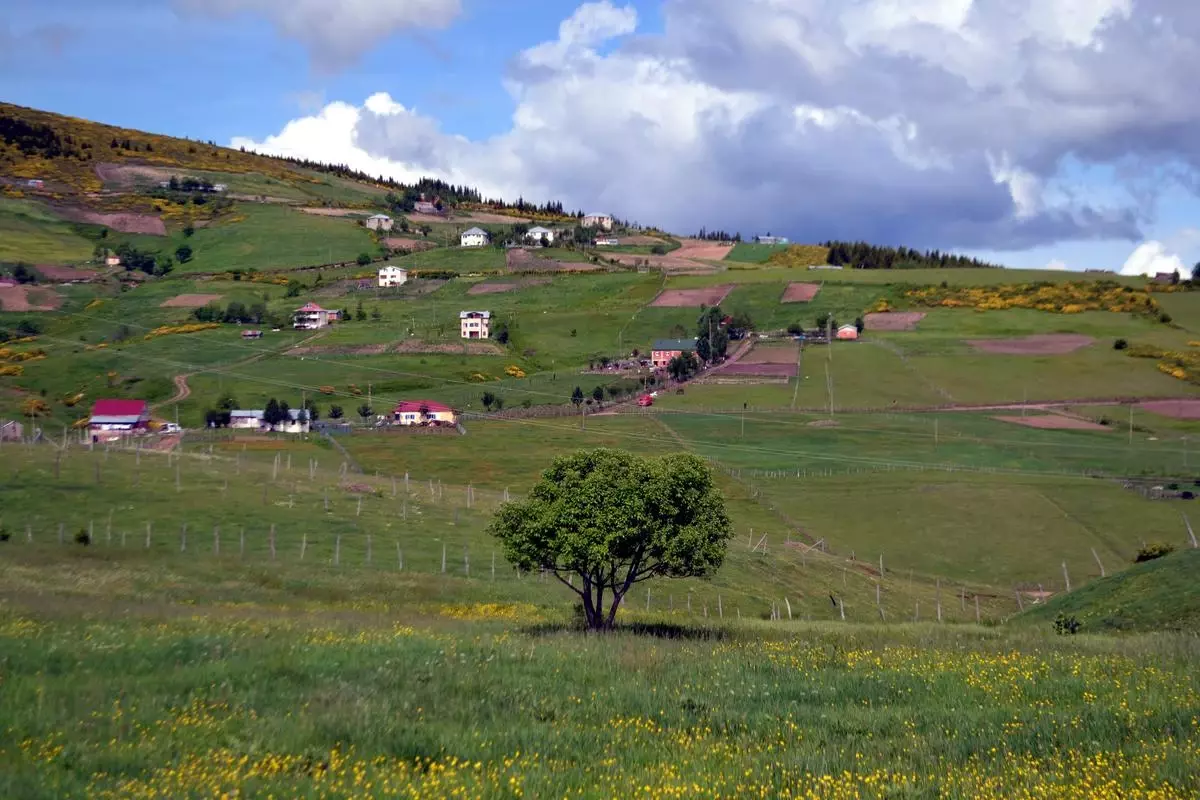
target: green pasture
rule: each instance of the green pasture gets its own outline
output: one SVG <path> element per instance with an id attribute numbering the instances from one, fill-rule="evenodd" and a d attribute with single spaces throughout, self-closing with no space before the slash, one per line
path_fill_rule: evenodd
<path id="1" fill-rule="evenodd" d="M 690 288 L 728 283 L 812 282 L 886 284 L 917 286 L 940 285 L 943 281 L 952 286 L 982 286 L 1044 282 L 1059 283 L 1076 281 L 1111 280 L 1130 286 L 1145 286 L 1145 277 L 1120 276 L 1112 273 L 1083 273 L 1042 270 L 1023 270 L 1003 268 L 992 268 L 869 270 L 851 269 L 804 269 L 740 263 L 731 254 L 722 264 L 725 271 L 712 275 L 677 276 L 671 279 L 671 288 Z"/>
<path id="2" fill-rule="evenodd" d="M 624 629 L 607 636 L 583 636 L 571 626 L 571 592 L 556 581 L 510 571 L 482 529 L 502 492 L 420 474 L 340 475 L 340 453 L 321 440 L 216 437 L 188 442 L 181 456 L 4 445 L 0 635 L 5 671 L 0 693 L 8 735 L 0 746 L 0 793 L 15 797 L 144 797 L 249 794 L 306 797 L 377 794 L 584 796 L 797 796 L 820 787 L 823 796 L 1095 796 L 1099 783 L 1121 797 L 1186 798 L 1200 790 L 1194 719 L 1200 706 L 1194 639 L 1178 635 L 1095 636 L 1103 626 L 1087 615 L 1081 636 L 1054 636 L 1048 616 L 1065 601 L 1096 597 L 1100 580 L 1004 626 L 1017 610 L 1011 587 L 906 575 L 905 558 L 936 561 L 943 552 L 1006 567 L 1000 536 L 1045 522 L 1034 506 L 1044 491 L 1020 483 L 991 485 L 1012 521 L 975 540 L 949 529 L 931 549 L 917 533 L 915 553 L 895 540 L 907 526 L 861 518 L 865 488 L 822 478 L 792 496 L 817 495 L 801 512 L 824 522 L 826 497 L 844 492 L 838 517 L 866 529 L 855 561 L 788 546 L 753 488 L 722 479 L 737 531 L 722 569 L 710 580 L 658 580 L 633 590 L 619 614 Z M 941 522 L 955 503 L 979 501 L 964 485 L 892 483 L 893 473 L 876 488 L 904 512 L 923 487 Z M 1093 500 L 1063 484 L 1052 497 L 1091 527 L 1113 508 L 1084 509 Z M 1055 531 L 1055 540 L 1025 544 L 1049 560 L 1052 550 L 1101 538 Z M 497 459 L 490 471 L 533 480 L 534 464 Z M 576 446 L 564 433 L 541 447 L 545 455 Z M 1178 609 L 1189 584 L 1160 582 Z M 882 580 L 864 549 L 886 546 Z M 621 419 L 610 431 L 639 434 L 646 423 Z"/>
<path id="3" fill-rule="evenodd" d="M 751 242 L 738 242 L 732 249 L 726 258 L 726 262 L 754 264 L 764 264 L 774 254 L 785 251 L 791 245 L 777 245 L 759 244 Z"/>
<path id="4" fill-rule="evenodd" d="M 0 197 L 0 262 L 24 262 L 30 264 L 79 264 L 92 258 L 95 242 L 80 234 L 71 223 L 52 214 L 46 207 L 32 202 Z"/>
<path id="5" fill-rule="evenodd" d="M 505 252 L 494 247 L 466 248 L 452 246 L 418 252 L 398 257 L 393 261 L 396 265 L 412 270 L 447 270 L 461 273 L 503 271 L 505 267 Z"/>
<path id="6" fill-rule="evenodd" d="M 1181 545 L 1181 552 L 1135 566 L 1093 582 L 1075 592 L 1058 596 L 1016 618 L 1018 625 L 1048 625 L 1060 615 L 1070 616 L 1078 620 L 1086 631 L 1180 630 L 1195 631 L 1200 624 L 1200 589 L 1195 579 L 1196 571 L 1200 566 L 1200 550 Z"/>

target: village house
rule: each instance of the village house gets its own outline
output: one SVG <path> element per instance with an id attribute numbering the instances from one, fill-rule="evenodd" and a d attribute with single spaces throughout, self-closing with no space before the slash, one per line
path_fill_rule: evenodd
<path id="1" fill-rule="evenodd" d="M 337 310 L 327 310 L 314 303 L 309 303 L 295 311 L 293 315 L 294 329 L 299 330 L 315 330 L 323 328 L 341 319 L 341 312 Z"/>
<path id="2" fill-rule="evenodd" d="M 37 188 L 39 189 L 44 188 L 44 181 L 40 179 L 31 179 L 27 181 L 27 186 L 30 188 Z"/>
<path id="3" fill-rule="evenodd" d="M 789 240 L 787 237 L 767 235 L 765 236 L 756 236 L 754 240 L 755 243 L 767 245 L 782 245 L 789 244 Z"/>
<path id="4" fill-rule="evenodd" d="M 23 437 L 23 427 L 21 423 L 10 420 L 0 420 L 0 441 L 21 441 Z"/>
<path id="5" fill-rule="evenodd" d="M 584 228 L 599 228 L 606 231 L 611 230 L 614 225 L 614 219 L 610 214 L 595 212 L 584 216 L 581 223 Z"/>
<path id="6" fill-rule="evenodd" d="M 526 239 L 535 244 L 540 243 L 544 238 L 550 246 L 555 242 L 555 232 L 549 229 L 541 226 L 536 226 L 527 230 Z"/>
<path id="7" fill-rule="evenodd" d="M 241 333 L 241 337 L 246 340 L 255 339 L 261 339 L 264 333 L 260 330 L 243 330 Z"/>
<path id="8" fill-rule="evenodd" d="M 392 218 L 386 215 L 380 214 L 369 217 L 364 223 L 365 227 L 371 230 L 376 231 L 390 232 L 393 228 L 394 222 Z"/>
<path id="9" fill-rule="evenodd" d="M 94 404 L 88 424 L 91 441 L 95 443 L 117 441 L 124 437 L 143 433 L 149 428 L 150 416 L 148 404 L 142 400 L 127 400 L 101 399 Z"/>
<path id="10" fill-rule="evenodd" d="M 694 353 L 696 349 L 696 341 L 691 339 L 666 339 L 655 341 L 652 348 L 651 357 L 651 366 L 655 369 L 666 368 L 671 360 L 686 353 Z"/>
<path id="11" fill-rule="evenodd" d="M 406 269 L 390 265 L 382 268 L 378 271 L 378 286 L 384 288 L 403 286 L 408 280 L 408 272 Z"/>
<path id="12" fill-rule="evenodd" d="M 456 417 L 454 411 L 448 406 L 432 401 L 402 401 L 394 408 L 393 417 L 394 424 L 402 426 L 440 425 L 452 426 L 456 424 Z"/>
<path id="13" fill-rule="evenodd" d="M 595 238 L 594 245 L 598 247 L 605 246 L 616 246 L 620 243 L 617 237 L 610 235 L 600 235 Z"/>
<path id="14" fill-rule="evenodd" d="M 839 327 L 836 334 L 836 338 L 840 340 L 857 340 L 859 337 L 859 333 L 857 327 L 852 324 L 847 324 Z"/>
<path id="15" fill-rule="evenodd" d="M 418 213 L 434 215 L 439 213 L 435 203 L 424 200 L 414 202 L 414 212 Z"/>
<path id="16" fill-rule="evenodd" d="M 121 259 L 117 256 L 113 255 L 105 256 L 105 262 L 106 266 L 112 267 L 116 267 L 121 265 Z"/>
<path id="17" fill-rule="evenodd" d="M 307 412 L 303 409 L 289 409 L 289 421 L 277 423 L 273 426 L 268 426 L 265 421 L 265 410 L 235 410 L 230 413 L 230 429 L 253 430 L 264 432 L 277 432 L 295 434 L 310 432 L 310 423 Z"/>
<path id="18" fill-rule="evenodd" d="M 1152 279 L 1152 282 L 1156 284 L 1171 284 L 1177 282 L 1178 278 L 1178 274 L 1173 272 L 1169 273 L 1161 272 L 1155 274 Z"/>
<path id="19" fill-rule="evenodd" d="M 490 235 L 485 231 L 477 227 L 473 227 L 461 233 L 460 240 L 461 247 L 483 247 L 490 243 Z"/>
<path id="20" fill-rule="evenodd" d="M 0 278 L 0 288 L 14 288 L 19 285 L 15 279 L 7 278 Z"/>
<path id="21" fill-rule="evenodd" d="M 460 316 L 460 324 L 461 338 L 468 339 L 490 339 L 490 311 L 461 311 Z"/>

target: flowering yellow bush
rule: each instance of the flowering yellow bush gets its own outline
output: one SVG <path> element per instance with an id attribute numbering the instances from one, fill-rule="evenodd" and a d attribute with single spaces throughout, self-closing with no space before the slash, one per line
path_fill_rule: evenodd
<path id="1" fill-rule="evenodd" d="M 918 305 L 929 307 L 956 308 L 971 308 L 979 310 L 1003 310 L 1015 308 L 1035 309 L 1052 313 L 1076 314 L 1088 311 L 1110 311 L 1120 313 L 1158 314 L 1159 306 L 1148 292 L 1119 284 L 1113 281 L 1080 281 L 1053 284 L 1049 283 L 970 287 L 924 287 L 906 291 L 906 297 Z"/>
<path id="2" fill-rule="evenodd" d="M 91 310 L 99 307 L 104 304 L 104 300 L 100 298 L 96 298 L 90 302 L 85 306 L 85 310 Z"/>
<path id="3" fill-rule="evenodd" d="M 336 392 L 335 387 L 328 385 L 324 385 L 318 388 L 320 392 L 325 395 L 332 395 Z"/>
<path id="4" fill-rule="evenodd" d="M 206 323 L 193 323 L 175 326 L 161 326 L 151 331 L 144 336 L 144 340 L 150 340 L 157 337 L 170 335 L 187 334 L 215 329 L 221 326 L 217 323 L 208 322 Z"/>
<path id="5" fill-rule="evenodd" d="M 505 373 L 511 377 L 521 379 L 526 378 L 526 373 L 523 369 L 516 365 L 510 365 L 505 369 Z"/>
<path id="6" fill-rule="evenodd" d="M 18 377 L 23 375 L 24 367 L 20 365 L 0 365 L 0 377 Z"/>
<path id="7" fill-rule="evenodd" d="M 443 605 L 439 610 L 440 615 L 451 618 L 470 621 L 485 620 L 501 620 L 513 622 L 537 622 L 543 619 L 536 606 L 528 603 L 476 603 L 469 604 Z"/>

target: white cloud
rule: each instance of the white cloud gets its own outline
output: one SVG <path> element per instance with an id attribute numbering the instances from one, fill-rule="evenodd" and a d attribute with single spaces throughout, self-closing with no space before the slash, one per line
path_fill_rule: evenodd
<path id="1" fill-rule="evenodd" d="M 1178 255 L 1168 252 L 1162 243 L 1158 241 L 1147 241 L 1136 248 L 1120 270 L 1120 274 L 1129 276 L 1152 275 L 1159 273 L 1171 273 L 1175 271 L 1185 274 L 1186 270 L 1182 261 Z"/>
<path id="2" fill-rule="evenodd" d="M 1052 259 L 1044 268 L 1045 270 L 1054 271 L 1066 271 L 1070 269 L 1064 261 L 1057 259 Z"/>
<path id="3" fill-rule="evenodd" d="M 298 41 L 308 48 L 316 65 L 324 69 L 340 69 L 356 62 L 361 54 L 372 49 L 385 39 L 398 32 L 409 29 L 447 27 L 461 12 L 461 0 L 175 0 L 176 6 L 187 12 L 227 18 L 246 13 L 265 18 L 284 36 Z"/>
<path id="4" fill-rule="evenodd" d="M 1152 203 L 1127 191 L 1091 192 L 1067 159 L 1097 169 L 1132 158 L 1151 166 L 1170 161 L 1188 176 L 1200 162 L 1200 141 L 1190 134 L 1200 122 L 1200 91 L 1190 76 L 1200 56 L 1200 6 L 1163 0 L 891 0 L 663 0 L 664 34 L 637 36 L 637 11 L 606 0 L 582 5 L 559 26 L 558 37 L 520 52 L 503 81 L 514 103 L 511 127 L 500 136 L 474 141 L 444 133 L 436 121 L 377 93 L 360 106 L 338 103 L 286 126 L 279 134 L 248 147 L 347 163 L 402 179 L 428 174 L 477 185 L 486 195 L 561 200 L 570 207 L 608 207 L 616 214 L 689 232 L 703 225 L 751 233 L 771 229 L 802 238 L 864 238 L 888 243 L 1005 251 L 1077 239 L 1141 241 Z M 266 0 L 222 0 L 238 5 Z"/>

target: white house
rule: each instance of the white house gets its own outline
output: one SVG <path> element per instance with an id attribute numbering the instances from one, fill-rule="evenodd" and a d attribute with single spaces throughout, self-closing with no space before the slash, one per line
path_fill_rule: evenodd
<path id="1" fill-rule="evenodd" d="M 386 215 L 378 214 L 370 217 L 364 223 L 365 227 L 371 230 L 378 231 L 388 232 L 392 230 L 394 223 L 393 219 Z"/>
<path id="2" fill-rule="evenodd" d="M 395 408 L 393 414 L 393 422 L 400 426 L 455 425 L 456 417 L 452 408 L 446 405 L 432 401 L 401 401 Z"/>
<path id="3" fill-rule="evenodd" d="M 461 311 L 460 318 L 461 339 L 490 339 L 490 311 Z"/>
<path id="4" fill-rule="evenodd" d="M 265 410 L 235 410 L 230 413 L 230 429 L 256 430 L 264 432 L 272 431 L 286 433 L 308 433 L 310 429 L 310 423 L 307 413 L 302 409 L 289 409 L 289 421 L 277 423 L 273 428 L 267 426 L 264 420 Z"/>
<path id="5" fill-rule="evenodd" d="M 765 236 L 756 236 L 754 240 L 755 243 L 767 245 L 782 245 L 789 244 L 789 240 L 788 237 L 767 235 Z"/>
<path id="6" fill-rule="evenodd" d="M 490 243 L 490 235 L 485 231 L 477 227 L 473 227 L 463 232 L 460 238 L 460 243 L 462 247 L 483 247 Z"/>
<path id="7" fill-rule="evenodd" d="M 610 235 L 600 235 L 595 238 L 594 242 L 595 246 L 616 246 L 620 243 L 617 237 Z"/>
<path id="8" fill-rule="evenodd" d="M 295 311 L 293 315 L 294 328 L 298 330 L 317 330 L 341 319 L 341 311 L 325 309 L 314 303 L 310 302 Z"/>
<path id="9" fill-rule="evenodd" d="M 538 244 L 542 239 L 546 240 L 548 244 L 553 244 L 555 239 L 555 232 L 542 226 L 535 226 L 527 231 L 526 236 L 527 240 Z"/>
<path id="10" fill-rule="evenodd" d="M 378 283 L 379 287 L 398 287 L 404 285 L 408 279 L 408 272 L 406 269 L 390 265 L 382 268 L 378 271 Z"/>
<path id="11" fill-rule="evenodd" d="M 611 215 L 603 213 L 591 213 L 584 216 L 582 222 L 582 227 L 599 228 L 605 230 L 612 230 L 615 221 Z"/>

